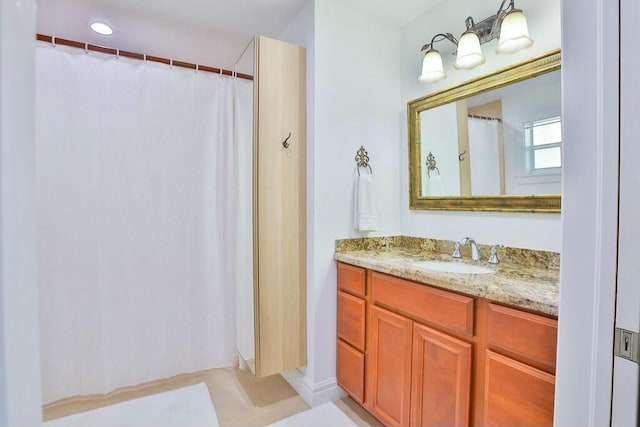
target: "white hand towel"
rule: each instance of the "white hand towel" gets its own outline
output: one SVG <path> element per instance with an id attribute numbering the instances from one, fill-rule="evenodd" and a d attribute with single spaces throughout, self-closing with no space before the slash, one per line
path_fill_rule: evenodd
<path id="1" fill-rule="evenodd" d="M 367 175 L 362 174 L 357 176 L 354 191 L 354 228 L 359 231 L 363 232 L 368 231 L 377 231 L 377 221 L 375 205 L 375 196 L 373 186 L 373 176 L 369 174 Z"/>
<path id="2" fill-rule="evenodd" d="M 443 188 L 440 175 L 428 177 L 426 181 L 427 185 L 426 191 L 426 196 L 443 196 Z"/>

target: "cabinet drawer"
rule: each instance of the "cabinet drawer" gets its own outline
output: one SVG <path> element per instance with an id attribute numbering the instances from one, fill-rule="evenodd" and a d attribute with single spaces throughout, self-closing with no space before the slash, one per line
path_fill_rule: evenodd
<path id="1" fill-rule="evenodd" d="M 557 320 L 550 319 L 545 317 L 489 303 L 488 328 L 488 342 L 490 347 L 504 350 L 532 361 L 540 363 L 551 370 L 555 370 L 557 337 Z"/>
<path id="2" fill-rule="evenodd" d="M 354 296 L 342 291 L 338 291 L 337 306 L 337 333 L 338 337 L 349 343 L 361 351 L 365 351 L 365 300 Z"/>
<path id="3" fill-rule="evenodd" d="M 464 335 L 473 336 L 473 318 L 474 302 L 472 298 L 433 288 L 379 273 L 372 272 L 372 302 L 378 302 L 391 308 L 399 310 L 422 321 L 438 325 Z"/>
<path id="4" fill-rule="evenodd" d="M 354 398 L 357 402 L 364 403 L 364 354 L 353 348 L 341 340 L 337 340 L 337 383 Z"/>
<path id="5" fill-rule="evenodd" d="M 547 373 L 493 352 L 486 351 L 484 419 L 483 425 L 488 426 L 551 426 L 553 422 L 555 377 Z"/>
<path id="6" fill-rule="evenodd" d="M 365 295 L 365 283 L 366 271 L 365 269 L 338 262 L 337 267 L 337 284 L 339 289 L 364 297 Z"/>

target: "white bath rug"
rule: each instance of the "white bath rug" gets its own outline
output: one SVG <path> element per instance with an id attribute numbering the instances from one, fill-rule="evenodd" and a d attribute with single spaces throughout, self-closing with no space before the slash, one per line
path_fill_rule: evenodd
<path id="1" fill-rule="evenodd" d="M 219 427 L 216 413 L 207 388 L 204 382 L 196 385 L 140 398 L 101 408 L 45 422 L 43 427 Z"/>
<path id="2" fill-rule="evenodd" d="M 348 416 L 333 403 L 330 402 L 310 409 L 274 423 L 267 427 L 358 427 Z"/>

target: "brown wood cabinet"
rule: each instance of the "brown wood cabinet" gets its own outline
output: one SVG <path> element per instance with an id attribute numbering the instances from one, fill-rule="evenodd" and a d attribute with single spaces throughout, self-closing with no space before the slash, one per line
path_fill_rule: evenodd
<path id="1" fill-rule="evenodd" d="M 338 262 L 338 314 L 337 381 L 349 394 L 387 426 L 552 425 L 553 416 L 557 320 L 544 316 L 489 302 L 482 298 L 466 296 Z"/>
<path id="2" fill-rule="evenodd" d="M 307 364 L 307 350 L 306 237 L 306 53 L 304 48 L 262 36 L 255 39 L 254 61 L 253 166 L 253 237 L 254 244 L 253 272 L 255 376 L 263 377 L 294 369 Z M 286 151 L 279 142 L 288 136 L 292 148 Z"/>
<path id="3" fill-rule="evenodd" d="M 365 386 L 366 314 L 365 285 L 366 287 L 365 270 L 361 268 L 339 263 L 337 271 L 338 276 L 337 319 L 337 347 L 336 362 L 337 382 L 355 400 L 361 404 L 365 403 Z"/>
<path id="4" fill-rule="evenodd" d="M 413 333 L 413 344 L 411 410 L 411 426 L 463 426 L 469 424 L 471 380 L 471 367 L 472 345 L 468 343 L 414 322 Z"/>
<path id="5" fill-rule="evenodd" d="M 368 395 L 368 408 L 375 416 L 387 425 L 394 426 L 405 426 L 409 424 L 410 410 L 411 372 L 412 321 L 404 317 L 372 305 L 370 313 L 370 332 L 371 342 L 366 380 Z"/>
<path id="6" fill-rule="evenodd" d="M 487 350 L 486 365 L 485 370 L 486 374 L 484 404 L 484 420 L 483 425 L 490 426 L 551 426 L 553 422 L 554 392 L 555 382 L 554 376 L 525 364 Z"/>

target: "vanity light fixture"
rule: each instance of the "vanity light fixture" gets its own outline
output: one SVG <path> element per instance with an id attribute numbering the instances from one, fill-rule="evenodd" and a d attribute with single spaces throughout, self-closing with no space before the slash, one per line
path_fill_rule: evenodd
<path id="1" fill-rule="evenodd" d="M 430 42 L 422 47 L 421 51 L 426 51 L 423 61 L 422 72 L 418 79 L 421 83 L 434 82 L 441 80 L 446 77 L 443 66 L 442 59 L 438 50 L 434 49 L 434 43 L 447 39 L 457 46 L 456 59 L 454 65 L 455 69 L 472 69 L 486 62 L 480 46 L 498 37 L 499 41 L 496 53 L 513 53 L 529 47 L 533 44 L 533 40 L 529 37 L 526 18 L 522 10 L 515 8 L 514 0 L 503 0 L 497 13 L 476 23 L 471 16 L 465 19 L 466 29 L 458 41 L 451 33 L 440 33 L 435 35 Z"/>
<path id="2" fill-rule="evenodd" d="M 97 21 L 90 23 L 90 28 L 95 32 L 101 35 L 110 35 L 113 33 L 113 29 L 107 24 L 103 22 Z"/>

